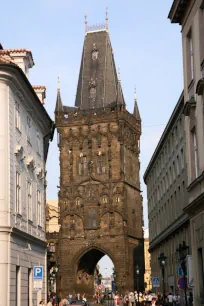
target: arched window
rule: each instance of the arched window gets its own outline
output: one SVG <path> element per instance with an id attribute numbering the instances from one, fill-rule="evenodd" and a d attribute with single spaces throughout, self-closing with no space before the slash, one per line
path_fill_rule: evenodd
<path id="1" fill-rule="evenodd" d="M 95 99 L 96 95 L 96 88 L 95 87 L 91 87 L 90 90 L 90 97 L 91 99 Z"/>
<path id="2" fill-rule="evenodd" d="M 97 60 L 98 59 L 98 55 L 100 53 L 96 50 L 95 49 L 92 53 L 92 60 Z"/>

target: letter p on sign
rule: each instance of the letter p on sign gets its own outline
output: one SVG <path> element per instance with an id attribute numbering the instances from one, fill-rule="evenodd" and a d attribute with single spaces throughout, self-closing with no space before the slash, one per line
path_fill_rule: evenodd
<path id="1" fill-rule="evenodd" d="M 43 266 L 34 266 L 33 269 L 33 273 L 34 271 L 33 275 L 33 279 L 36 280 L 43 280 Z"/>

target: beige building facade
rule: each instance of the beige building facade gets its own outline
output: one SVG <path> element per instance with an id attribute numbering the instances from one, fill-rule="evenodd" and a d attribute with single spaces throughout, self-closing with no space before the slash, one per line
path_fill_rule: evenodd
<path id="1" fill-rule="evenodd" d="M 145 267 L 144 282 L 145 286 L 145 290 L 148 291 L 152 289 L 151 278 L 151 265 L 150 267 L 151 260 L 151 256 L 149 250 L 149 230 L 148 228 L 144 230 L 144 251 Z"/>
<path id="2" fill-rule="evenodd" d="M 189 201 L 185 211 L 190 216 L 190 227 L 192 239 L 193 272 L 194 274 L 194 305 L 204 305 L 204 0 L 192 0 L 187 1 L 175 0 L 172 5 L 169 16 L 172 23 L 180 23 L 182 30 L 183 60 L 184 78 L 184 99 L 185 107 L 184 111 L 185 117 L 186 141 L 187 170 L 188 174 L 187 188 Z"/>
<path id="3" fill-rule="evenodd" d="M 144 175 L 144 180 L 147 186 L 149 227 L 149 250 L 151 254 L 151 277 L 160 277 L 160 286 L 156 291 L 171 292 L 175 293 L 177 291 L 178 271 L 180 264 L 178 260 L 177 247 L 185 241 L 190 248 L 191 254 L 191 244 L 189 224 L 189 217 L 185 210 L 188 203 L 186 186 L 187 182 L 187 176 L 185 152 L 184 114 L 183 116 L 184 102 L 184 97 L 182 93 L 179 99 L 160 140 L 148 166 Z M 164 268 L 164 283 L 162 280 L 162 273 L 158 259 L 163 252 L 166 258 Z M 157 289 L 153 288 L 154 292 Z"/>

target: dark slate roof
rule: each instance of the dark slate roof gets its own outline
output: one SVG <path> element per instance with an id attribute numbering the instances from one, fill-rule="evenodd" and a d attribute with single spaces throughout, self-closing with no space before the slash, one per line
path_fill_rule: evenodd
<path id="1" fill-rule="evenodd" d="M 121 88 L 118 85 L 118 79 L 116 71 L 112 48 L 108 32 L 105 30 L 100 30 L 102 31 L 87 32 L 85 37 L 83 50 L 80 70 L 77 91 L 75 105 L 81 109 L 87 109 L 105 107 L 111 103 L 116 101 L 120 104 L 125 103 Z M 90 90 L 93 86 L 96 92 L 95 98 L 90 98 Z M 98 59 L 94 60 L 92 58 L 92 53 L 94 50 L 98 52 Z M 118 93 L 118 88 L 120 90 Z"/>

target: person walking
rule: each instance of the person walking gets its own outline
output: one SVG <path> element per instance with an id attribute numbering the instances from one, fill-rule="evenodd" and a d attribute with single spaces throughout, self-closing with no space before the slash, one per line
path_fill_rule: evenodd
<path id="1" fill-rule="evenodd" d="M 124 302 L 125 306 L 129 306 L 129 295 L 127 291 L 124 297 Z"/>
<path id="2" fill-rule="evenodd" d="M 168 303 L 169 306 L 173 306 L 174 299 L 172 293 L 170 292 L 167 297 Z"/>
<path id="3" fill-rule="evenodd" d="M 135 298 L 133 292 L 130 292 L 130 297 L 129 297 L 131 305 L 134 306 L 135 302 Z"/>
<path id="4" fill-rule="evenodd" d="M 176 292 L 175 297 L 174 295 L 173 300 L 175 304 L 175 306 L 180 306 L 180 295 L 179 297 L 178 292 Z"/>
<path id="5" fill-rule="evenodd" d="M 47 306 L 53 306 L 53 299 L 51 298 L 47 304 Z M 43 305 L 43 304 L 42 303 L 42 305 Z"/>

